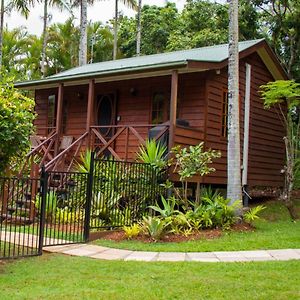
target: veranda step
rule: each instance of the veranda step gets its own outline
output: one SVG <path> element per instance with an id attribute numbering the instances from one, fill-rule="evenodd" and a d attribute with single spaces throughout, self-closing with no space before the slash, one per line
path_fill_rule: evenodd
<path id="1" fill-rule="evenodd" d="M 11 222 L 9 223 L 18 224 L 29 224 L 33 223 L 33 220 L 28 217 L 15 216 L 8 214 L 2 214 L 1 217 L 2 221 L 5 220 Z"/>
<path id="2" fill-rule="evenodd" d="M 15 210 L 18 214 L 25 213 L 30 213 L 31 209 L 30 208 L 18 207 L 9 207 L 8 206 L 7 211 L 11 212 L 15 212 Z"/>
<path id="3" fill-rule="evenodd" d="M 18 199 L 20 200 L 16 200 L 15 203 L 18 205 L 22 206 L 29 207 L 33 205 L 33 202 L 31 200 L 23 199 Z"/>

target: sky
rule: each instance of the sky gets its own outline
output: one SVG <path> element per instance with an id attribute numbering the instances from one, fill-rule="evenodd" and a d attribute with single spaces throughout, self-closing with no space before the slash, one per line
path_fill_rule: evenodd
<path id="1" fill-rule="evenodd" d="M 8 26 L 9 30 L 10 29 L 21 26 L 25 26 L 30 33 L 40 35 L 42 32 L 42 28 L 43 24 L 42 20 L 43 10 L 43 4 L 37 4 L 32 8 L 31 8 L 29 17 L 27 20 L 14 11 L 10 16 L 6 16 L 5 22 Z M 88 19 L 94 21 L 100 21 L 104 23 L 113 18 L 114 14 L 114 0 L 107 0 L 103 1 L 96 1 L 93 6 L 89 6 L 88 11 Z M 62 12 L 57 9 L 49 9 L 50 14 L 51 12 L 52 18 L 50 24 L 59 22 L 62 23 L 70 16 L 67 12 Z M 127 8 L 123 5 L 122 1 L 119 1 L 119 11 L 123 12 L 126 16 L 134 16 L 135 12 Z M 144 6 L 145 4 L 152 5 L 162 6 L 167 2 L 164 0 L 143 0 L 142 2 Z M 185 0 L 178 0 L 169 2 L 176 2 L 177 7 L 180 11 L 185 4 Z M 74 13 L 77 20 L 77 24 L 79 24 L 79 9 Z"/>

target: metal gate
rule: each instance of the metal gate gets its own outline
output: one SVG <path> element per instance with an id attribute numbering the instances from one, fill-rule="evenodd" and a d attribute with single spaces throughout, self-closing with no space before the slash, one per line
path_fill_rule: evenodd
<path id="1" fill-rule="evenodd" d="M 0 259 L 30 256 L 42 254 L 42 250 L 43 246 L 47 246 L 68 244 L 85 242 L 88 238 L 89 234 L 89 211 L 91 200 L 90 201 L 91 177 L 89 173 L 67 172 L 46 172 L 42 170 L 40 178 L 0 178 Z"/>
<path id="2" fill-rule="evenodd" d="M 154 169 L 151 165 L 141 163 L 94 159 L 93 153 L 87 172 L 63 172 L 42 170 L 40 178 L 0 178 L 0 258 L 22 257 L 42 254 L 42 247 L 86 242 L 89 238 L 90 230 L 98 230 L 122 227 L 140 221 L 144 215 L 149 213 L 149 206 L 158 201 L 163 189 L 161 183 L 165 181 L 165 175 Z"/>

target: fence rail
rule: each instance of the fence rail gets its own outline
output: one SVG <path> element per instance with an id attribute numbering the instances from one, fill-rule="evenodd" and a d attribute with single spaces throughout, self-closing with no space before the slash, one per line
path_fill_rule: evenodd
<path id="1" fill-rule="evenodd" d="M 155 203 L 162 191 L 161 183 L 164 179 L 164 175 L 153 168 L 151 165 L 142 163 L 117 161 L 111 160 L 96 160 L 94 164 L 93 188 L 91 208 L 90 228 L 112 228 L 121 227 L 125 225 L 130 225 L 135 222 L 140 221 L 145 214 L 150 210 L 147 208 Z"/>
<path id="2" fill-rule="evenodd" d="M 41 254 L 43 246 L 59 245 L 84 242 L 88 240 L 90 231 L 127 226 L 140 221 L 145 214 L 149 214 L 149 207 L 159 200 L 162 189 L 161 183 L 165 180 L 165 174 L 158 171 L 148 164 L 133 162 L 116 161 L 109 159 L 94 159 L 93 153 L 87 172 L 69 172 L 47 171 L 43 166 L 40 178 L 0 178 L 0 202 L 1 206 L 0 223 L 0 259 L 4 258 L 37 255 Z"/>
<path id="3" fill-rule="evenodd" d="M 5 258 L 29 256 L 42 254 L 42 245 L 40 241 L 41 237 L 41 224 L 39 216 L 41 209 L 40 205 L 36 203 L 34 197 L 38 197 L 41 186 L 41 183 L 39 179 L 22 178 L 0 178 L 0 258 Z"/>

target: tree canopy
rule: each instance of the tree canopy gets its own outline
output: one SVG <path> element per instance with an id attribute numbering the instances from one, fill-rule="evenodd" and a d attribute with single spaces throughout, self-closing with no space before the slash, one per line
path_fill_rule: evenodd
<path id="1" fill-rule="evenodd" d="M 167 3 L 162 7 L 151 5 L 144 5 L 141 10 L 141 55 L 153 54 L 162 52 L 206 46 L 222 43 L 227 43 L 229 18 L 228 13 L 228 5 L 205 0 L 187 0 L 182 11 L 178 11 L 174 3 Z M 254 39 L 263 37 L 267 39 L 286 68 L 290 78 L 300 81 L 300 0 L 279 1 L 273 0 L 239 0 L 239 36 L 240 40 Z M 29 34 L 25 28 L 21 27 L 13 30 L 4 29 L 3 40 L 3 50 L 4 56 L 3 61 L 4 69 L 22 79 L 35 79 L 41 77 L 41 69 L 43 37 Z M 78 54 L 80 35 L 80 27 L 75 25 L 75 18 L 71 16 L 66 22 L 53 24 L 47 27 L 47 46 L 45 58 L 47 66 L 45 75 L 48 76 L 78 65 Z M 109 60 L 113 58 L 114 19 L 106 24 L 99 22 L 88 22 L 87 55 L 88 63 Z M 118 20 L 118 58 L 135 56 L 136 52 L 138 16 L 127 17 L 120 14 Z"/>
<path id="2" fill-rule="evenodd" d="M 4 172 L 9 163 L 18 161 L 28 149 L 29 145 L 29 136 L 34 130 L 33 122 L 35 115 L 33 111 L 34 105 L 34 101 L 20 93 L 20 92 L 13 87 L 13 80 L 4 76 L 2 76 L 0 88 L 0 129 L 1 127 L 0 136 L 0 174 Z"/>

